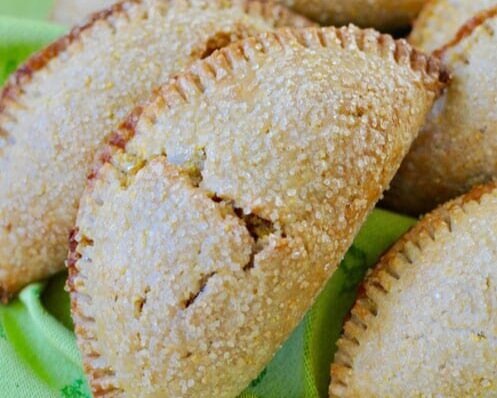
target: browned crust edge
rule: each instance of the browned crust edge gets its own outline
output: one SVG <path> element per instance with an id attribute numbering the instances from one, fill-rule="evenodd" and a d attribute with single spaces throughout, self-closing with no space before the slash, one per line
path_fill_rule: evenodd
<path id="1" fill-rule="evenodd" d="M 143 0 L 125 0 L 111 6 L 98 12 L 92 14 L 84 24 L 75 27 L 67 34 L 33 55 L 11 75 L 4 87 L 0 96 L 0 114 L 4 111 L 10 101 L 15 101 L 23 91 L 22 87 L 32 80 L 33 75 L 37 72 L 45 68 L 51 60 L 57 57 L 62 53 L 66 51 L 71 44 L 79 40 L 84 32 L 91 29 L 94 25 L 100 21 L 105 21 L 119 13 L 125 11 L 126 7 L 131 4 L 139 4 Z"/>
<path id="2" fill-rule="evenodd" d="M 388 286 L 402 278 L 402 269 L 415 266 L 415 262 L 407 252 L 407 245 L 411 243 L 422 251 L 421 241 L 428 240 L 435 242 L 437 231 L 444 229 L 452 233 L 452 216 L 457 210 L 462 210 L 467 203 L 474 202 L 480 204 L 482 197 L 497 190 L 497 180 L 493 182 L 475 187 L 466 194 L 444 204 L 426 215 L 391 248 L 380 260 L 377 265 L 362 284 L 359 289 L 356 302 L 344 324 L 343 332 L 337 344 L 338 349 L 331 367 L 330 397 L 338 398 L 347 396 L 348 380 L 353 371 L 353 354 L 348 353 L 347 346 L 360 346 L 362 335 L 367 331 L 369 320 L 377 316 L 377 305 L 369 293 L 373 290 L 387 295 L 390 290 Z M 405 266 L 400 269 L 392 269 L 393 262 L 400 258 Z"/>
<path id="3" fill-rule="evenodd" d="M 78 41 L 84 32 L 91 29 L 94 25 L 100 21 L 106 21 L 118 14 L 124 12 L 127 6 L 140 3 L 143 0 L 126 0 L 111 6 L 98 12 L 92 14 L 85 23 L 74 28 L 67 34 L 33 55 L 10 76 L 3 88 L 0 94 L 0 116 L 4 113 L 10 104 L 16 103 L 24 92 L 23 87 L 32 81 L 33 75 L 47 67 L 50 62 L 68 49 L 71 44 Z M 0 284 L 0 302 L 7 304 L 17 292 L 12 289 L 8 284 Z M 2 130 L 0 124 L 0 131 Z"/>
<path id="4" fill-rule="evenodd" d="M 63 53 L 74 43 L 79 41 L 84 32 L 91 30 L 99 22 L 104 22 L 120 16 L 126 17 L 130 7 L 142 4 L 144 0 L 125 0 L 90 15 L 85 23 L 72 29 L 70 33 L 62 37 L 30 57 L 8 80 L 0 94 L 0 117 L 8 112 L 9 105 L 19 103 L 21 98 L 25 91 L 24 87 L 31 83 L 35 74 L 45 69 L 51 61 Z M 240 7 L 249 15 L 258 15 L 267 20 L 273 21 L 275 27 L 289 25 L 297 27 L 316 26 L 310 20 L 293 12 L 283 5 L 270 0 L 232 0 L 232 7 Z M 0 302 L 8 303 L 17 292 L 17 288 L 7 283 L 0 284 Z M 135 129 L 131 122 L 134 116 L 129 116 L 128 120 L 121 127 L 121 131 Z M 119 142 L 114 141 L 110 136 L 110 144 L 119 146 Z M 136 115 L 139 110 L 134 110 L 131 115 Z M 173 0 L 162 0 L 167 4 Z M 222 0 L 216 0 L 222 6 Z M 3 130 L 0 122 L 0 134 Z"/>
<path id="5" fill-rule="evenodd" d="M 90 15 L 85 23 L 75 27 L 67 34 L 33 55 L 11 75 L 4 87 L 0 96 L 0 114 L 4 111 L 10 101 L 15 101 L 23 91 L 22 87 L 32 80 L 33 75 L 47 66 L 51 60 L 57 57 L 62 53 L 66 51 L 71 44 L 78 41 L 84 32 L 89 30 L 95 26 L 99 21 L 106 21 L 121 13 L 126 13 L 127 7 L 143 3 L 143 0 L 123 0 L 111 6 Z M 274 18 L 276 27 L 290 24 L 299 25 L 303 27 L 314 25 L 311 21 L 304 17 L 291 11 L 283 5 L 277 4 L 270 0 L 243 0 L 242 4 L 247 13 L 251 9 L 257 9 L 263 17 L 269 18 L 270 17 Z M 164 0 L 169 2 L 172 0 Z"/>
<path id="6" fill-rule="evenodd" d="M 395 40 L 388 34 L 381 34 L 372 29 L 362 29 L 351 26 L 338 28 L 333 27 L 323 28 L 315 27 L 314 34 L 322 46 L 327 47 L 323 32 L 328 29 L 336 32 L 339 39 L 344 47 L 354 42 L 360 51 L 366 52 L 371 50 L 372 38 L 376 46 L 385 48 L 394 43 L 393 55 L 398 64 L 409 64 L 412 70 L 423 74 L 434 79 L 430 89 L 434 90 L 438 96 L 450 80 L 450 75 L 443 65 L 435 58 L 415 49 L 405 39 Z M 127 144 L 134 136 L 136 132 L 136 127 L 146 106 L 156 101 L 165 102 L 167 107 L 173 106 L 167 102 L 167 92 L 175 92 L 186 98 L 181 80 L 185 77 L 190 83 L 194 83 L 197 89 L 203 90 L 201 85 L 197 84 L 201 79 L 188 67 L 184 76 L 179 75 L 172 78 L 170 82 L 155 90 L 150 100 L 144 105 L 137 106 L 118 127 L 115 131 L 111 132 L 107 138 L 106 143 L 97 154 L 93 167 L 88 176 L 89 183 L 97 177 L 99 169 L 107 162 L 117 150 L 124 150 Z M 309 45 L 304 37 L 305 29 L 280 29 L 280 33 L 265 33 L 252 39 L 258 41 L 257 45 L 263 50 L 264 44 L 259 41 L 266 35 L 283 45 L 283 41 L 290 36 L 294 37 L 304 47 Z M 220 63 L 226 64 L 230 52 L 243 53 L 243 46 L 239 43 L 235 43 L 217 51 L 211 56 L 212 60 L 221 59 Z M 205 62 L 212 71 L 216 68 Z M 249 62 L 249 56 L 244 56 Z"/>
<path id="7" fill-rule="evenodd" d="M 202 77 L 194 72 L 193 67 L 202 68 L 210 73 L 209 78 L 216 80 L 216 71 L 221 68 L 233 74 L 233 58 L 245 63 L 252 62 L 251 55 L 245 52 L 245 46 L 249 46 L 254 52 L 265 53 L 276 48 L 284 48 L 289 41 L 299 43 L 304 47 L 329 47 L 325 33 L 333 33 L 342 47 L 354 46 L 363 52 L 375 52 L 385 56 L 393 56 L 395 62 L 421 74 L 426 88 L 438 95 L 446 84 L 449 78 L 439 61 L 414 49 L 404 40 L 395 40 L 389 35 L 384 35 L 370 29 L 364 30 L 353 27 L 332 28 L 282 29 L 278 32 L 265 33 L 239 42 L 217 51 L 209 57 L 201 61 L 177 76 L 157 91 L 155 95 L 147 104 L 152 105 L 158 102 L 167 107 L 173 107 L 173 103 L 168 103 L 168 98 L 179 97 L 188 102 L 188 92 L 203 91 Z M 89 183 L 87 189 L 91 191 L 93 183 L 99 176 L 99 171 L 112 157 L 116 152 L 125 150 L 127 144 L 135 135 L 137 125 L 148 105 L 136 107 L 117 130 L 108 137 L 107 143 L 96 157 L 96 164 L 89 176 Z M 73 314 L 84 317 L 78 309 L 78 284 L 85 283 L 80 278 L 78 246 L 84 243 L 76 241 L 77 229 L 72 232 L 67 266 L 70 271 L 66 289 L 71 293 Z M 102 386 L 98 379 L 105 376 L 100 369 L 93 369 L 87 364 L 85 368 L 89 376 L 93 390 L 96 395 L 103 395 L 120 390 L 114 386 Z M 185 85 L 189 85 L 193 89 L 185 90 Z"/>
<path id="8" fill-rule="evenodd" d="M 464 24 L 460 27 L 454 38 L 438 49 L 433 52 L 433 56 L 440 58 L 451 48 L 455 47 L 457 45 L 466 38 L 470 36 L 473 32 L 487 20 L 497 16 L 497 6 L 493 6 L 476 14 Z"/>

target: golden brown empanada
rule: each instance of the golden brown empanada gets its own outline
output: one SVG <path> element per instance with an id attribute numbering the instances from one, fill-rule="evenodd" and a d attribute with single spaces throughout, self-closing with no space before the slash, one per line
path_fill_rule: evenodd
<path id="1" fill-rule="evenodd" d="M 52 19 L 63 24 L 72 25 L 83 20 L 90 14 L 103 8 L 108 7 L 117 2 L 119 0 L 54 0 L 52 12 Z"/>
<path id="2" fill-rule="evenodd" d="M 378 397 L 494 397 L 496 389 L 497 343 L 495 336 L 497 322 L 497 185 L 490 185 L 476 188 L 468 194 L 444 205 L 428 215 L 390 250 L 367 279 L 345 326 L 332 367 L 330 398 Z"/>
<path id="3" fill-rule="evenodd" d="M 279 0 L 283 3 L 299 12 L 324 24 L 342 25 L 350 23 L 353 23 L 363 27 L 374 27 L 383 30 L 392 30 L 409 26 L 415 18 L 427 0 Z"/>
<path id="4" fill-rule="evenodd" d="M 497 0 L 433 0 L 428 2 L 421 12 L 415 23 L 412 31 L 408 39 L 414 46 L 427 52 L 431 52 L 440 48 L 451 40 L 462 26 L 477 13 L 493 6 L 497 4 Z"/>
<path id="5" fill-rule="evenodd" d="M 154 87 L 167 80 L 171 73 L 234 40 L 281 26 L 307 26 L 308 21 L 273 3 L 242 0 L 227 1 L 179 0 L 125 1 L 95 15 L 88 24 L 75 30 L 33 57 L 9 80 L 0 97 L 0 297 L 5 299 L 29 282 L 46 277 L 62 269 L 67 252 L 67 240 L 75 219 L 78 203 L 96 149 L 103 139 L 134 106 L 149 95 Z"/>
<path id="6" fill-rule="evenodd" d="M 386 205 L 403 212 L 418 214 L 429 211 L 438 205 L 467 191 L 473 186 L 493 179 L 497 174 L 497 39 L 495 33 L 497 29 L 497 7 L 486 12 L 468 23 L 454 41 L 440 51 L 441 60 L 445 64 L 452 76 L 452 80 L 445 93 L 436 103 L 425 125 L 392 183 L 392 188 L 386 195 Z"/>
<path id="7" fill-rule="evenodd" d="M 263 34 L 230 46 L 193 65 L 168 84 L 145 106 L 137 109 L 109 141 L 111 145 L 101 152 L 102 167 L 93 175 L 79 211 L 69 262 L 72 305 L 78 339 L 92 388 L 97 396 L 234 397 L 260 372 L 305 313 L 342 258 L 363 221 L 392 178 L 444 82 L 437 62 L 414 50 L 404 41 L 351 27 L 283 31 Z"/>

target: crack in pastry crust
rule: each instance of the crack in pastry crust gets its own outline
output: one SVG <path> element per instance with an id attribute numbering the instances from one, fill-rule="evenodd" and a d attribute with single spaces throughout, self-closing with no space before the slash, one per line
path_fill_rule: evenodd
<path id="1" fill-rule="evenodd" d="M 390 396 L 491 396 L 495 390 L 493 372 L 497 347 L 495 333 L 495 316 L 491 307 L 485 316 L 487 301 L 495 282 L 490 273 L 495 261 L 491 238 L 495 224 L 492 220 L 497 208 L 497 183 L 476 187 L 467 194 L 443 205 L 427 215 L 402 238 L 392 248 L 381 260 L 360 289 L 357 300 L 345 325 L 331 369 L 330 397 Z M 486 279 L 483 287 L 475 279 Z M 458 358 L 468 363 L 457 363 Z M 487 344 L 482 352 L 481 344 Z M 471 268 L 478 264 L 477 271 Z M 467 269 L 470 275 L 464 276 Z M 470 309 L 471 314 L 464 313 Z"/>
<path id="2" fill-rule="evenodd" d="M 392 188 L 385 194 L 385 204 L 396 210 L 412 214 L 419 214 L 427 212 L 444 202 L 464 193 L 476 185 L 485 183 L 493 179 L 497 172 L 497 164 L 494 157 L 497 152 L 497 142 L 494 134 L 497 130 L 497 112 L 495 108 L 497 97 L 497 74 L 494 66 L 497 61 L 497 38 L 495 34 L 497 27 L 497 6 L 477 15 L 464 25 L 454 39 L 436 52 L 452 76 L 452 80 L 443 95 L 438 99 L 429 115 L 425 124 L 392 183 Z"/>
<path id="3" fill-rule="evenodd" d="M 69 264 L 69 283 L 78 340 L 93 390 L 97 396 L 151 395 L 176 396 L 235 396 L 254 378 L 305 313 L 345 252 L 360 225 L 392 177 L 432 102 L 443 86 L 446 78 L 436 61 L 413 50 L 405 41 L 351 27 L 267 33 L 232 45 L 191 66 L 158 91 L 154 98 L 132 115 L 109 139 L 82 200 Z M 176 256 L 191 255 L 190 262 L 176 262 Z M 215 245 L 211 251 L 197 250 L 203 243 Z M 150 286 L 149 275 L 157 277 L 160 285 Z M 135 323 L 136 308 L 141 322 Z M 132 214 L 141 215 L 131 223 Z"/>
<path id="4" fill-rule="evenodd" d="M 129 0 L 115 5 L 90 17 L 88 22 L 32 57 L 10 78 L 0 97 L 0 231 L 0 298 L 6 300 L 26 284 L 48 276 L 62 269 L 67 250 L 67 237 L 74 222 L 79 198 L 95 152 L 108 132 L 114 128 L 138 102 L 146 99 L 154 87 L 167 80 L 171 74 L 201 57 L 220 45 L 282 26 L 300 27 L 313 25 L 305 19 L 274 3 L 251 0 L 142 0 Z"/>

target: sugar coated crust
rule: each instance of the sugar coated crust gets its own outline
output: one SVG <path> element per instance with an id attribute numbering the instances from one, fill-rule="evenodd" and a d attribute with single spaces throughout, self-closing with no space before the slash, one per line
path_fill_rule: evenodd
<path id="1" fill-rule="evenodd" d="M 497 364 L 497 251 L 497 183 L 476 187 L 469 193 L 442 206 L 426 216 L 387 253 L 366 280 L 339 342 L 331 372 L 330 397 L 494 397 L 497 386 L 495 371 Z"/>
<path id="2" fill-rule="evenodd" d="M 28 283 L 51 275 L 64 267 L 69 233 L 74 224 L 77 208 L 96 149 L 138 102 L 147 98 L 155 87 L 169 78 L 171 74 L 194 61 L 207 56 L 216 49 L 241 38 L 282 26 L 301 27 L 311 25 L 307 20 L 290 12 L 283 6 L 272 3 L 247 0 L 146 0 L 121 2 L 93 16 L 84 26 L 76 28 L 69 34 L 35 55 L 12 76 L 0 96 L 0 298 L 6 299 Z"/>
<path id="3" fill-rule="evenodd" d="M 386 205 L 399 211 L 417 214 L 428 212 L 440 204 L 466 192 L 473 186 L 491 181 L 497 174 L 497 76 L 497 6 L 478 15 L 469 21 L 449 44 L 441 48 L 437 53 L 453 78 L 444 94 L 437 100 L 425 124 L 392 184 L 392 188 L 386 195 Z"/>
<path id="4" fill-rule="evenodd" d="M 71 26 L 82 21 L 87 16 L 99 10 L 110 6 L 117 2 L 115 0 L 54 0 L 51 16 L 51 19 L 57 22 Z"/>
<path id="5" fill-rule="evenodd" d="M 409 37 L 409 42 L 414 46 L 426 52 L 431 52 L 440 48 L 452 40 L 462 26 L 476 14 L 488 8 L 497 5 L 497 0 L 430 0 L 422 10 L 415 23 L 412 31 Z"/>
<path id="6" fill-rule="evenodd" d="M 364 220 L 395 173 L 445 80 L 437 61 L 413 50 L 408 44 L 370 30 L 347 27 L 282 31 L 262 34 L 222 49 L 179 74 L 145 105 L 135 110 L 121 128 L 110 137 L 108 146 L 100 152 L 101 166 L 93 173 L 79 211 L 69 259 L 71 301 L 77 336 L 91 386 L 96 396 L 171 397 L 235 397 L 255 378 L 296 326 L 338 264 Z"/>
<path id="7" fill-rule="evenodd" d="M 427 0 L 280 0 L 280 1 L 298 12 L 324 24 L 341 25 L 352 23 L 365 27 L 372 27 L 383 30 L 389 30 L 401 28 L 409 26 L 415 18 Z"/>

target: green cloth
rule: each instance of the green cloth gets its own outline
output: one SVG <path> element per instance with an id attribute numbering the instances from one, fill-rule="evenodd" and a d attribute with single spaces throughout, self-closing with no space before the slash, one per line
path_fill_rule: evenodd
<path id="1" fill-rule="evenodd" d="M 291 336 L 257 379 L 253 381 L 240 398 L 300 398 L 327 397 L 330 365 L 343 320 L 354 300 L 357 287 L 367 270 L 390 245 L 413 224 L 414 220 L 381 210 L 375 210 L 363 227 L 339 268 L 327 285 L 315 304 Z M 34 284 L 24 289 L 17 299 L 7 306 L 0 306 L 0 397 L 18 398 L 31 397 L 65 397 L 78 398 L 91 396 L 83 371 L 74 336 L 70 316 L 68 295 L 63 290 L 65 275 L 61 274 L 43 284 Z M 39 20 L 47 16 L 51 0 L 0 0 L 0 85 L 10 72 L 31 53 L 63 33 L 65 28 Z"/>
<path id="2" fill-rule="evenodd" d="M 343 320 L 354 300 L 357 287 L 367 270 L 389 246 L 413 224 L 414 220 L 381 210 L 375 210 L 366 222 L 351 248 L 313 307 L 272 361 L 261 374 L 247 389 L 240 398 L 300 398 L 327 397 L 330 365 Z M 90 397 L 77 350 L 70 317 L 68 295 L 63 289 L 65 275 L 61 274 L 45 284 L 34 284 L 24 289 L 17 300 L 7 306 L 0 306 L 0 397 Z"/>
<path id="3" fill-rule="evenodd" d="M 65 32 L 67 28 L 41 21 L 30 20 L 7 16 L 0 16 L 0 85 L 10 73 L 14 71 L 18 64 L 22 62 L 30 55 L 41 47 L 50 42 Z"/>
<path id="4" fill-rule="evenodd" d="M 54 1 L 55 0 L 0 0 L 0 16 L 11 16 L 26 19 L 31 19 L 46 20 L 50 14 Z M 3 36 L 0 37 L 3 41 Z M 86 0 L 79 0 L 84 1 Z"/>
<path id="5" fill-rule="evenodd" d="M 80 356 L 76 346 L 74 334 L 60 321 L 48 312 L 40 296 L 44 285 L 37 283 L 29 286 L 22 291 L 18 299 L 9 305 L 0 307 L 0 397 L 71 397 L 91 397 L 82 369 Z M 50 291 L 50 295 L 57 296 L 57 300 L 51 304 L 56 304 L 55 313 L 63 310 L 65 318 L 69 313 L 69 308 L 67 304 L 67 296 L 60 283 L 53 285 Z"/>

